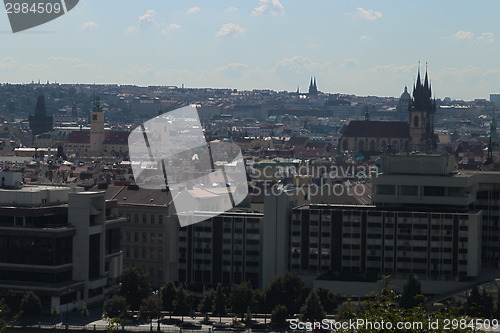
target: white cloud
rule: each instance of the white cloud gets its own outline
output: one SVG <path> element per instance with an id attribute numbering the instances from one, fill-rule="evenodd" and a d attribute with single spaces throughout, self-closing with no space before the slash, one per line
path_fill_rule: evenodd
<path id="1" fill-rule="evenodd" d="M 474 33 L 466 31 L 464 31 L 460 30 L 462 31 L 457 31 L 456 33 L 452 35 L 452 37 L 458 40 L 467 39 L 469 40 L 473 38 L 474 37 Z"/>
<path id="2" fill-rule="evenodd" d="M 284 15 L 284 9 L 283 5 L 278 1 L 280 0 L 259 0 L 260 2 L 258 7 L 254 8 L 253 12 L 252 10 L 252 15 L 258 16 L 259 15 L 270 14 L 273 16 L 277 16 Z"/>
<path id="3" fill-rule="evenodd" d="M 147 10 L 145 14 L 139 17 L 139 22 L 142 23 L 153 23 L 155 19 L 156 18 L 154 18 L 156 14 L 155 10 L 149 9 L 151 10 Z"/>
<path id="4" fill-rule="evenodd" d="M 487 32 L 483 33 L 479 36 L 476 38 L 480 41 L 489 44 L 493 43 L 494 41 L 495 34 L 491 32 Z"/>
<path id="5" fill-rule="evenodd" d="M 380 65 L 370 69 L 369 71 L 372 73 L 383 73 L 392 75 L 398 73 L 414 73 L 417 66 L 417 64 L 405 65 L 398 65 L 390 64 L 388 65 Z"/>
<path id="6" fill-rule="evenodd" d="M 281 60 L 276 64 L 275 69 L 304 74 L 310 75 L 316 73 L 323 73 L 327 72 L 331 70 L 331 65 L 328 63 L 319 63 L 315 62 L 311 59 L 303 56 L 294 56 L 289 58 L 285 58 Z"/>
<path id="7" fill-rule="evenodd" d="M 200 12 L 201 8 L 197 6 L 195 7 L 190 8 L 187 10 L 187 14 L 195 14 L 199 12 Z"/>
<path id="8" fill-rule="evenodd" d="M 126 32 L 128 33 L 132 33 L 137 32 L 142 29 L 140 28 L 143 26 L 151 25 L 155 26 L 159 26 L 159 25 L 155 20 L 156 13 L 154 9 L 150 9 L 146 11 L 146 13 L 138 18 L 138 24 L 134 26 L 134 25 L 127 27 Z"/>
<path id="9" fill-rule="evenodd" d="M 237 37 L 241 35 L 245 32 L 245 29 L 243 28 L 238 24 L 230 23 L 226 23 L 228 24 L 224 24 L 221 28 L 216 34 L 217 37 L 221 37 L 230 36 Z"/>
<path id="10" fill-rule="evenodd" d="M 89 21 L 84 23 L 80 26 L 81 30 L 89 30 L 93 28 L 95 28 L 99 25 L 95 22 Z"/>
<path id="11" fill-rule="evenodd" d="M 163 29 L 162 32 L 163 34 L 167 34 L 172 32 L 177 31 L 181 29 L 181 26 L 179 24 L 173 23 Z"/>
<path id="12" fill-rule="evenodd" d="M 9 57 L 5 57 L 2 59 L 0 59 L 0 69 L 10 69 L 14 67 L 14 65 L 18 62 L 13 59 L 14 58 Z"/>
<path id="13" fill-rule="evenodd" d="M 371 39 L 371 36 L 367 35 L 362 35 L 360 38 L 360 40 L 366 40 Z"/>
<path id="14" fill-rule="evenodd" d="M 342 64 L 339 66 L 342 68 L 353 68 L 359 65 L 359 63 L 357 59 L 351 58 L 346 58 Z"/>
<path id="15" fill-rule="evenodd" d="M 72 63 L 77 64 L 82 62 L 82 60 L 77 58 L 73 58 L 58 56 L 52 56 L 48 58 L 49 61 L 54 62 L 61 62 Z"/>
<path id="16" fill-rule="evenodd" d="M 138 27 L 136 26 L 129 26 L 128 28 L 127 26 L 126 32 L 128 33 L 132 33 L 138 31 Z"/>
<path id="17" fill-rule="evenodd" d="M 235 7 L 231 7 L 227 8 L 225 11 L 224 9 L 224 13 L 231 14 L 235 13 L 239 10 Z"/>
<path id="18" fill-rule="evenodd" d="M 491 32 L 487 32 L 481 33 L 482 34 L 476 36 L 473 32 L 460 30 L 455 33 L 451 36 L 453 39 L 460 40 L 466 40 L 471 42 L 473 41 L 482 43 L 491 44 L 494 42 L 495 34 Z"/>
<path id="19" fill-rule="evenodd" d="M 363 19 L 368 20 L 376 20 L 382 18 L 383 14 L 380 12 L 375 11 L 370 9 L 366 9 L 359 7 L 355 10 L 357 10 L 356 15 L 355 13 L 354 17 Z"/>

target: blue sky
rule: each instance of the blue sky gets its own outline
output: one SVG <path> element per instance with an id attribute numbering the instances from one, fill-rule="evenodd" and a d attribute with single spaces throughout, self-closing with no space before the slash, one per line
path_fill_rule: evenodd
<path id="1" fill-rule="evenodd" d="M 488 98 L 490 93 L 500 93 L 500 34 L 498 20 L 500 1 L 408 1 L 250 0 L 191 1 L 149 0 L 80 0 L 80 4 L 64 16 L 28 31 L 12 35 L 6 14 L 0 15 L 0 82 L 25 83 L 35 80 L 68 83 L 109 83 L 151 85 L 182 85 L 189 87 L 212 87 L 246 89 L 266 89 L 296 91 L 298 85 L 305 92 L 311 75 L 316 75 L 319 89 L 326 92 L 399 97 L 405 85 L 412 86 L 416 74 L 418 61 L 428 62 L 430 76 L 437 99 L 447 96 L 458 99 Z"/>

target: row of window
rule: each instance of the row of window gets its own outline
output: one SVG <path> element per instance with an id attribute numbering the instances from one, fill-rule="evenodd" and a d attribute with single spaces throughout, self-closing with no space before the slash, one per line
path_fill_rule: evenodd
<path id="1" fill-rule="evenodd" d="M 149 218 L 149 222 L 150 224 L 154 224 L 158 223 L 159 224 L 163 224 L 164 217 L 161 215 L 156 216 L 155 214 L 141 214 L 137 213 L 133 214 L 133 216 L 129 213 L 127 213 L 127 221 L 130 222 L 136 223 L 140 223 L 140 222 L 145 224 L 148 223 L 148 215 L 150 216 Z"/>
<path id="2" fill-rule="evenodd" d="M 122 231 L 121 233 L 121 237 L 122 241 L 147 242 L 150 243 L 163 243 L 163 233 L 145 232 L 138 232 Z"/>
<path id="3" fill-rule="evenodd" d="M 159 260 L 159 261 L 163 260 L 163 249 L 159 248 L 126 248 L 125 251 L 125 258 L 128 259 L 134 259 L 155 260 Z"/>

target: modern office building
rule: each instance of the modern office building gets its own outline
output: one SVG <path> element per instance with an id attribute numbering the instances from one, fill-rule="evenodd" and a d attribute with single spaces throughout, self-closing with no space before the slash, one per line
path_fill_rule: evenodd
<path id="1" fill-rule="evenodd" d="M 31 290 L 41 298 L 43 309 L 48 310 L 55 306 L 61 311 L 68 311 L 80 307 L 85 303 L 89 305 L 102 302 L 106 293 L 116 282 L 122 270 L 122 254 L 120 250 L 120 227 L 124 220 L 117 215 L 116 202 L 106 202 L 104 192 L 81 192 L 75 187 L 35 185 L 22 185 L 20 173 L 1 172 L 2 186 L 0 190 L 0 297 L 5 299 L 13 309 L 19 306 L 22 295 Z"/>
<path id="2" fill-rule="evenodd" d="M 380 210 L 373 206 L 362 207 L 339 205 L 310 205 L 293 209 L 290 230 L 291 247 L 289 253 L 290 269 L 301 272 L 310 272 L 321 274 L 330 272 L 339 276 L 350 276 L 354 279 L 380 279 L 382 275 L 390 275 L 396 278 L 405 278 L 412 271 L 422 279 L 460 281 L 473 279 L 479 275 L 481 266 L 481 212 L 453 213 L 446 213 L 415 211 Z"/>
<path id="3" fill-rule="evenodd" d="M 261 287 L 261 259 L 269 254 L 263 253 L 261 240 L 263 229 L 263 214 L 257 213 L 226 212 L 199 223 L 180 228 L 175 216 L 171 216 L 167 224 L 166 251 L 165 258 L 169 266 L 170 280 L 182 282 L 193 290 L 202 291 L 210 287 L 214 287 L 219 283 L 230 285 L 250 281 L 254 287 Z"/>

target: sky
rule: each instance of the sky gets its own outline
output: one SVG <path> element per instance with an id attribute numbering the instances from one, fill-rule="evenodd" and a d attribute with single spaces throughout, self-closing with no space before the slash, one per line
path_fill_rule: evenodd
<path id="1" fill-rule="evenodd" d="M 328 93 L 343 93 L 364 96 L 399 96 L 407 84 L 411 93 L 420 60 L 422 72 L 427 66 L 436 98 L 464 99 L 489 98 L 489 93 L 500 93 L 500 25 L 498 21 L 500 1 L 425 1 L 235 0 L 192 1 L 154 0 L 81 0 L 78 5 L 64 16 L 33 29 L 13 34 L 6 14 L 0 14 L 0 82 L 27 83 L 33 81 L 68 83 L 107 83 L 149 85 L 184 85 L 189 88 L 203 88 L 270 89 L 280 91 L 307 91 L 310 77 L 315 75 L 319 90 Z"/>

